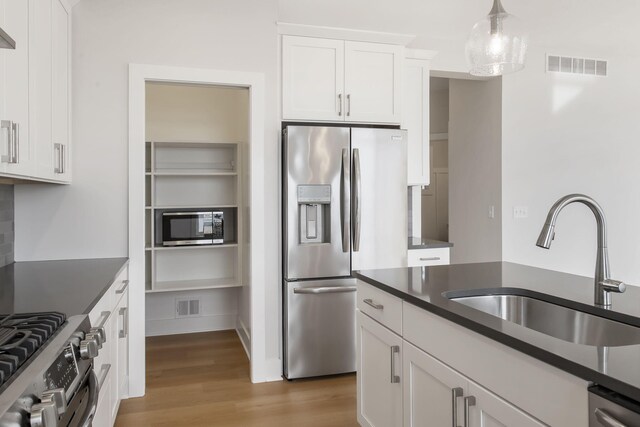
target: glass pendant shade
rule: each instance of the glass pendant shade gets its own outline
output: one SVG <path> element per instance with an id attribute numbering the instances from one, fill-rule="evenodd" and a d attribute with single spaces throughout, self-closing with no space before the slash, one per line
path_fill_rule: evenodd
<path id="1" fill-rule="evenodd" d="M 478 22 L 474 25 L 466 43 L 465 50 L 467 61 L 470 67 L 470 74 L 478 76 L 497 76 L 518 71 L 524 68 L 528 39 L 524 26 L 518 18 L 506 12 L 502 6 L 499 0 L 494 0 L 493 7 L 488 16 Z"/>

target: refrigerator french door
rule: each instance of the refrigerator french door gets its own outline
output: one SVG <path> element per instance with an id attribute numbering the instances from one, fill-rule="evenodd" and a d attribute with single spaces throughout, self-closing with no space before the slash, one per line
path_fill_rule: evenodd
<path id="1" fill-rule="evenodd" d="M 289 126 L 283 132 L 283 290 L 284 374 L 289 379 L 351 372 L 355 371 L 355 280 L 351 276 L 351 270 L 400 267 L 406 265 L 407 225 L 406 132 L 401 130 L 339 127 Z"/>

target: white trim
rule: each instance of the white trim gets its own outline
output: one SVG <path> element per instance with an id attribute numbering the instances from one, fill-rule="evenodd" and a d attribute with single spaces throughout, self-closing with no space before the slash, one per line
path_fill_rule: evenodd
<path id="1" fill-rule="evenodd" d="M 144 204 L 145 170 L 145 82 L 150 81 L 234 86 L 250 88 L 250 205 L 252 210 L 259 213 L 265 211 L 264 180 L 265 98 L 265 78 L 263 73 L 240 72 L 194 68 L 136 64 L 130 64 L 129 69 L 129 250 L 131 283 L 130 304 L 133 309 L 131 315 L 131 333 L 129 361 L 130 369 L 130 397 L 144 396 L 145 386 L 145 269 L 144 230 L 145 208 Z M 273 362 L 266 359 L 266 329 L 265 284 L 259 280 L 252 280 L 250 297 L 251 311 L 250 329 L 252 333 L 251 346 L 251 382 L 265 382 L 273 377 Z M 265 245 L 264 230 L 268 228 L 264 215 L 253 214 L 250 221 L 250 260 L 251 278 L 265 278 Z"/>
<path id="2" fill-rule="evenodd" d="M 251 341 L 250 334 L 240 316 L 238 314 L 236 325 L 236 332 L 246 353 L 249 360 L 251 360 L 251 355 L 249 349 L 250 343 Z"/>
<path id="3" fill-rule="evenodd" d="M 277 24 L 278 34 L 283 35 L 289 35 L 354 41 L 390 44 L 397 45 L 406 46 L 415 39 L 416 35 L 358 30 L 343 28 L 320 26 L 297 24 L 278 22 Z"/>
<path id="4" fill-rule="evenodd" d="M 449 138 L 448 133 L 431 133 L 430 135 L 430 139 L 431 141 L 448 140 Z"/>
<path id="5" fill-rule="evenodd" d="M 431 60 L 439 53 L 433 50 L 415 49 L 411 49 L 407 48 L 405 51 L 405 58 L 410 59 L 427 60 Z"/>
<path id="6" fill-rule="evenodd" d="M 179 318 L 147 320 L 145 326 L 146 337 L 167 335 L 171 335 L 206 332 L 229 330 L 235 330 L 236 324 L 236 314 L 223 314 L 219 315 Z"/>

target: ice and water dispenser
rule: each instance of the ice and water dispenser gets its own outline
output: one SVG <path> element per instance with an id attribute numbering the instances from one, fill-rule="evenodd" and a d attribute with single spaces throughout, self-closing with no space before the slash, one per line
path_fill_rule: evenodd
<path id="1" fill-rule="evenodd" d="M 299 227 L 299 244 L 305 244 L 330 243 L 331 203 L 331 185 L 298 185 L 297 190 L 297 197 L 299 213 L 298 217 L 300 222 Z"/>

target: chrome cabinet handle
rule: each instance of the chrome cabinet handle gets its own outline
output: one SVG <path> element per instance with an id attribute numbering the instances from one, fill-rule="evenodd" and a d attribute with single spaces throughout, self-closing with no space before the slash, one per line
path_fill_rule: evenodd
<path id="1" fill-rule="evenodd" d="M 119 332 L 119 338 L 126 338 L 128 335 L 128 307 L 121 307 L 119 311 L 119 315 L 122 316 L 123 320 L 123 326 L 121 330 Z"/>
<path id="2" fill-rule="evenodd" d="M 10 162 L 15 164 L 19 163 L 19 124 L 17 123 L 12 123 L 13 137 L 13 154 L 12 158 Z"/>
<path id="3" fill-rule="evenodd" d="M 98 388 L 101 390 L 111 368 L 111 364 L 104 364 L 101 369 L 101 373 L 100 377 L 98 381 Z"/>
<path id="4" fill-rule="evenodd" d="M 350 116 L 351 106 L 351 95 L 349 94 L 346 95 L 347 103 L 347 109 L 346 116 Z"/>
<path id="5" fill-rule="evenodd" d="M 322 287 L 300 288 L 294 288 L 293 293 L 296 294 L 316 294 L 337 293 L 341 293 L 356 292 L 356 286 L 336 286 L 334 287 Z"/>
<path id="6" fill-rule="evenodd" d="M 353 187 L 353 193 L 354 197 L 353 202 L 354 227 L 353 248 L 353 252 L 358 252 L 360 247 L 361 225 L 361 177 L 360 160 L 359 149 L 355 148 L 353 151 L 353 168 L 354 172 Z"/>
<path id="7" fill-rule="evenodd" d="M 14 136 L 14 132 L 13 121 L 3 120 L 0 123 L 0 129 L 7 129 L 7 155 L 2 157 L 2 162 L 12 163 L 13 158 Z"/>
<path id="8" fill-rule="evenodd" d="M 476 400 L 474 396 L 469 396 L 464 398 L 464 427 L 470 427 L 470 407 L 476 405 Z"/>
<path id="9" fill-rule="evenodd" d="M 390 366 L 391 372 L 390 380 L 391 384 L 400 383 L 400 376 L 396 375 L 395 374 L 396 369 L 395 368 L 395 354 L 399 355 L 400 351 L 400 347 L 398 346 L 391 346 L 391 368 Z"/>
<path id="10" fill-rule="evenodd" d="M 598 408 L 594 412 L 596 418 L 601 425 L 607 427 L 628 427 L 627 425 L 619 421 L 606 411 L 602 409 Z"/>
<path id="11" fill-rule="evenodd" d="M 54 143 L 54 150 L 56 151 L 57 155 L 57 166 L 54 167 L 54 173 L 61 174 L 63 173 L 62 156 L 62 144 L 58 143 Z"/>
<path id="12" fill-rule="evenodd" d="M 442 258 L 438 257 L 422 257 L 418 259 L 421 261 L 438 261 Z"/>
<path id="13" fill-rule="evenodd" d="M 123 285 L 122 288 L 116 290 L 115 293 L 118 294 L 123 294 L 126 290 L 129 284 L 129 280 L 124 280 L 122 281 Z"/>
<path id="14" fill-rule="evenodd" d="M 349 150 L 346 148 L 342 150 L 342 164 L 340 204 L 342 233 L 342 249 L 344 253 L 349 252 L 349 248 L 350 238 L 349 234 L 350 226 L 350 214 L 348 209 L 347 200 L 349 200 L 350 178 L 349 163 L 350 165 L 349 156 Z"/>
<path id="15" fill-rule="evenodd" d="M 372 307 L 377 310 L 383 310 L 384 308 L 385 307 L 381 304 L 376 303 L 371 299 L 363 299 L 363 302 L 368 305 Z"/>
<path id="16" fill-rule="evenodd" d="M 61 172 L 62 174 L 66 173 L 66 148 L 65 144 L 61 144 L 61 155 L 60 153 L 61 159 Z"/>
<path id="17" fill-rule="evenodd" d="M 458 398 L 463 396 L 464 391 L 461 387 L 451 388 L 452 410 L 452 427 L 459 427 L 458 424 L 458 419 L 457 415 L 458 411 L 458 405 L 457 407 Z"/>
<path id="18" fill-rule="evenodd" d="M 342 116 L 342 94 L 338 94 L 338 116 Z"/>

